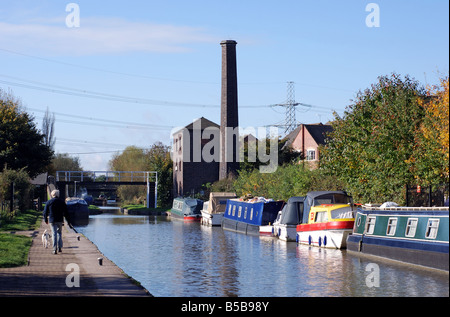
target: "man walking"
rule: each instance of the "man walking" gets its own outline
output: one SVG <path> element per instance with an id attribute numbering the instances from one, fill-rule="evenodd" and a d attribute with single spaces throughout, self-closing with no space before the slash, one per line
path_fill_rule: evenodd
<path id="1" fill-rule="evenodd" d="M 60 252 L 63 245 L 62 236 L 62 229 L 64 218 L 65 217 L 70 227 L 71 227 L 70 220 L 66 204 L 63 200 L 59 198 L 60 194 L 59 190 L 53 190 L 51 193 L 52 200 L 51 198 L 46 204 L 43 213 L 44 220 L 47 225 L 50 221 L 50 225 L 52 232 L 53 254 L 57 254 L 58 250 Z"/>

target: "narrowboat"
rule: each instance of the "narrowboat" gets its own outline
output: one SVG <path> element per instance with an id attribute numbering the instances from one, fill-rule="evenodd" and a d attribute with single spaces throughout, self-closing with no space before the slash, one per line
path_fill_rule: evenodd
<path id="1" fill-rule="evenodd" d="M 88 205 L 86 201 L 84 199 L 76 197 L 69 197 L 71 198 L 66 198 L 66 202 L 67 208 L 71 223 L 75 225 L 87 225 L 89 222 L 89 214 L 90 214 Z"/>
<path id="2" fill-rule="evenodd" d="M 321 247 L 339 249 L 346 248 L 346 244 L 347 238 L 352 232 L 355 219 L 354 216 L 353 206 L 349 204 L 321 204 L 310 208 L 308 222 L 297 225 L 297 242 L 300 244 L 304 244 Z"/>
<path id="3" fill-rule="evenodd" d="M 386 208 L 362 206 L 357 211 L 352 235 L 348 237 L 347 247 L 350 252 L 378 256 L 398 261 L 446 271 L 449 272 L 449 207 L 390 207 Z"/>
<path id="4" fill-rule="evenodd" d="M 323 204 L 348 204 L 349 206 L 353 206 L 352 197 L 348 195 L 345 191 L 314 191 L 306 193 L 306 196 L 298 197 L 291 197 L 281 211 L 274 224 L 274 235 L 280 239 L 286 241 L 297 241 L 297 225 L 304 223 L 308 223 L 309 219 L 309 214 L 311 207 L 317 206 Z"/>
<path id="5" fill-rule="evenodd" d="M 210 194 L 209 201 L 203 203 L 203 207 L 201 211 L 202 216 L 201 223 L 207 226 L 221 226 L 223 215 L 225 211 L 227 200 L 237 198 L 236 193 L 222 192 L 212 192 Z"/>
<path id="6" fill-rule="evenodd" d="M 192 198 L 184 198 L 178 197 L 173 200 L 173 204 L 172 208 L 170 212 L 171 217 L 189 222 L 200 222 L 201 218 L 201 210 L 203 207 L 203 201 L 198 199 Z"/>
<path id="7" fill-rule="evenodd" d="M 251 235 L 260 235 L 260 227 L 269 225 L 269 223 L 273 223 L 284 202 L 282 201 L 278 201 L 268 200 L 261 197 L 259 197 L 246 201 L 239 199 L 231 199 L 227 200 L 226 210 L 223 216 L 222 223 L 223 229 Z"/>

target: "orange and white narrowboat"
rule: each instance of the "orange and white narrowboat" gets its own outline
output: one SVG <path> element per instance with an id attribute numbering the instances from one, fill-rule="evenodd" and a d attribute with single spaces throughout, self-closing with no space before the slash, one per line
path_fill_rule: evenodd
<path id="1" fill-rule="evenodd" d="M 352 232 L 355 220 L 353 208 L 351 204 L 323 204 L 310 207 L 308 222 L 297 225 L 297 243 L 328 248 L 333 248 L 337 249 L 346 248 L 346 244 L 347 238 Z"/>

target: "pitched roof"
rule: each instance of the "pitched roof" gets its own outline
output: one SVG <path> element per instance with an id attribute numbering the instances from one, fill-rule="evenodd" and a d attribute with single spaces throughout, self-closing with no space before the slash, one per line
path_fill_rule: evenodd
<path id="1" fill-rule="evenodd" d="M 193 122 L 186 126 L 182 128 L 181 128 L 174 133 L 173 134 L 177 133 L 183 129 L 192 130 L 194 129 L 194 124 L 196 124 L 199 120 L 200 122 L 200 129 L 203 130 L 208 127 L 214 127 L 219 128 L 221 127 L 217 124 L 203 117 L 196 119 Z"/>
<path id="2" fill-rule="evenodd" d="M 323 144 L 325 144 L 326 134 L 333 131 L 333 129 L 331 125 L 325 125 L 321 123 L 317 123 L 319 124 L 301 124 L 294 130 L 286 136 L 288 140 L 284 146 L 290 146 L 294 141 L 300 132 L 300 131 L 303 125 L 304 126 L 306 130 L 307 130 L 314 140 L 318 145 Z"/>

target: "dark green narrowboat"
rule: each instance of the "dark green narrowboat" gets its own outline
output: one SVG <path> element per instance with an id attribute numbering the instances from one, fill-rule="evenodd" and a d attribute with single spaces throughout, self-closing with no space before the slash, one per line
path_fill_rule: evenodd
<path id="1" fill-rule="evenodd" d="M 373 255 L 441 270 L 449 271 L 449 207 L 391 207 L 385 208 L 364 206 L 357 210 L 352 234 L 347 239 L 347 251 Z"/>

